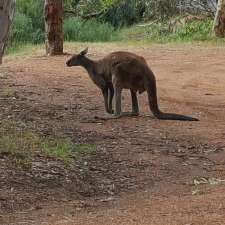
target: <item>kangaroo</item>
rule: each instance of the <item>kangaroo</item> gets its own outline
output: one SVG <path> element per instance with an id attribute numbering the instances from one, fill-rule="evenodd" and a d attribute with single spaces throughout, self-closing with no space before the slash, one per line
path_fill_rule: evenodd
<path id="1" fill-rule="evenodd" d="M 100 60 L 94 61 L 86 57 L 88 50 L 87 48 L 79 54 L 71 57 L 67 62 L 67 66 L 83 66 L 88 72 L 90 77 L 98 87 L 100 87 L 102 90 L 105 102 L 105 107 L 107 112 L 113 113 L 112 106 L 112 100 L 115 91 L 115 111 L 113 117 L 117 118 L 123 115 L 121 108 L 121 95 L 123 89 L 130 89 L 131 96 L 132 102 L 132 111 L 131 115 L 139 116 L 139 109 L 137 96 L 137 92 L 141 94 L 146 91 L 148 95 L 149 107 L 155 117 L 162 120 L 172 120 L 195 121 L 199 119 L 187 116 L 171 113 L 165 113 L 161 111 L 158 106 L 157 97 L 156 79 L 154 74 L 143 57 L 137 55 L 133 53 L 121 51 L 113 52 L 109 54 Z M 109 103 L 108 100 L 108 93 L 107 95 L 109 89 L 110 94 Z"/>

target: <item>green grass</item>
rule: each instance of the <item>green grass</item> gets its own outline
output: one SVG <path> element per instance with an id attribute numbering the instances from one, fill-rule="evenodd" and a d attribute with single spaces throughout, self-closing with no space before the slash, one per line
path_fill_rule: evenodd
<path id="1" fill-rule="evenodd" d="M 39 55 L 44 55 L 45 53 L 45 48 L 44 44 L 39 44 L 35 45 L 30 43 L 14 43 L 14 44 L 7 47 L 5 54 L 8 57 L 13 56 L 13 58 L 19 57 L 19 58 L 23 57 L 24 58 L 28 57 L 32 55 L 32 56 Z"/>
<path id="2" fill-rule="evenodd" d="M 224 43 L 224 39 L 218 38 L 213 35 L 212 32 L 213 20 L 204 20 L 206 21 L 201 21 L 189 22 L 183 25 L 179 26 L 173 31 L 167 23 L 153 23 L 147 24 L 137 25 L 127 28 L 122 29 L 120 33 L 120 39 L 123 41 L 139 41 L 153 43 L 172 43 L 177 42 L 181 43 L 196 42 L 203 42 L 220 43 Z"/>
<path id="3" fill-rule="evenodd" d="M 200 21 L 192 22 L 188 23 L 183 26 L 179 27 L 178 28 L 175 32 L 169 35 L 169 39 L 173 40 L 184 41 L 210 41 L 214 38 L 212 34 L 213 21 L 211 20 L 206 20 L 204 21 Z"/>
<path id="4" fill-rule="evenodd" d="M 96 152 L 96 146 L 92 144 L 75 144 L 68 138 L 63 138 L 65 139 L 58 140 L 54 139 L 42 141 L 41 144 L 41 151 L 48 157 L 53 157 L 57 159 L 59 159 L 66 163 L 69 163 L 73 158 L 78 159 L 82 156 L 84 155 L 91 154 L 95 152 Z"/>
<path id="5" fill-rule="evenodd" d="M 8 87 L 3 88 L 0 92 L 0 97 L 7 98 L 11 98 L 16 97 L 16 92 Z"/>
<path id="6" fill-rule="evenodd" d="M 2 121 L 0 131 L 0 154 L 4 154 L 9 155 L 12 157 L 14 163 L 19 167 L 28 168 L 32 165 L 32 161 L 34 157 L 38 154 L 40 154 L 47 159 L 50 158 L 53 160 L 58 160 L 66 164 L 70 164 L 73 160 L 77 160 L 83 156 L 92 154 L 96 152 L 96 145 L 92 144 L 77 144 L 73 142 L 70 138 L 47 137 L 43 137 L 28 129 L 25 124 L 17 123 L 19 122 Z"/>

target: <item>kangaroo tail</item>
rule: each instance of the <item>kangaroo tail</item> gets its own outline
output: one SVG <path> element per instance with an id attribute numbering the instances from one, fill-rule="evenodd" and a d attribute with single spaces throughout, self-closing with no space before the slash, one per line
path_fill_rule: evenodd
<path id="1" fill-rule="evenodd" d="M 155 117 L 162 120 L 174 120 L 191 121 L 200 121 L 196 118 L 195 118 L 188 116 L 176 114 L 171 113 L 167 113 L 161 112 L 158 106 L 157 98 L 156 81 L 154 76 L 153 74 L 152 80 L 148 82 L 147 83 L 148 86 L 146 87 L 148 95 L 149 105 L 150 109 Z"/>
<path id="2" fill-rule="evenodd" d="M 159 114 L 155 115 L 158 119 L 165 120 L 174 120 L 189 121 L 200 121 L 196 118 L 195 118 L 188 116 L 176 114 L 170 113 L 166 113 L 160 112 Z"/>

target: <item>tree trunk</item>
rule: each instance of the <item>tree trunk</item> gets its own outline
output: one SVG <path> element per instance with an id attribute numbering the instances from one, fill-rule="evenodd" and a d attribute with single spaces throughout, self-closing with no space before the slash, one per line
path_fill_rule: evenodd
<path id="1" fill-rule="evenodd" d="M 225 0 L 219 0 L 218 2 L 216 16 L 215 15 L 214 26 L 214 32 L 217 37 L 225 37 Z"/>
<path id="2" fill-rule="evenodd" d="M 61 0 L 45 0 L 45 6 L 44 10 L 45 16 L 45 33 L 46 39 L 45 37 L 46 53 L 48 55 L 58 55 L 63 54 L 63 1 Z"/>
<path id="3" fill-rule="evenodd" d="M 2 59 L 6 45 L 7 40 L 8 38 L 9 30 L 13 17 L 15 9 L 15 0 L 0 0 L 0 64 L 2 64 Z"/>

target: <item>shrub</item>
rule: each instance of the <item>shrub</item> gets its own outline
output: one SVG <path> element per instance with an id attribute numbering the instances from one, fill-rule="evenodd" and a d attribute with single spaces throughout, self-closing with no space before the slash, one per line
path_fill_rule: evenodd
<path id="1" fill-rule="evenodd" d="M 30 18 L 23 14 L 19 12 L 17 12 L 14 20 L 10 37 L 12 43 L 13 42 L 28 42 L 32 40 L 32 33 L 33 29 L 32 25 L 32 21 Z"/>
<path id="2" fill-rule="evenodd" d="M 66 18 L 64 22 L 64 39 L 67 41 L 84 41 L 91 42 L 108 41 L 112 40 L 113 34 L 114 36 L 116 32 L 113 26 L 107 23 L 101 23 L 95 20 L 92 20 L 84 21 L 80 19 L 76 18 Z"/>
<path id="3" fill-rule="evenodd" d="M 173 31 L 170 26 L 170 23 L 166 22 L 158 22 L 147 24 L 143 26 L 134 26 L 129 28 L 121 29 L 120 36 L 121 39 L 126 41 L 129 40 L 146 40 L 155 42 L 159 42 L 182 41 L 205 41 L 210 40 L 212 39 L 211 32 L 213 21 L 214 20 L 207 19 L 209 20 L 200 21 L 196 21 L 188 22 L 179 26 Z"/>
<path id="4" fill-rule="evenodd" d="M 177 38 L 180 40 L 191 40 L 202 41 L 206 40 L 210 38 L 213 21 L 211 20 L 208 20 L 204 21 L 200 21 L 192 22 L 188 23 L 181 27 L 177 29 L 177 30 L 174 35 Z"/>
<path id="5" fill-rule="evenodd" d="M 33 30 L 41 30 L 43 33 L 44 31 L 44 21 L 43 14 L 44 4 L 44 0 L 17 0 L 16 3 L 17 11 L 25 15 L 30 18 L 32 22 Z"/>
<path id="6" fill-rule="evenodd" d="M 110 23 L 115 27 L 119 27 L 131 25 L 138 21 L 138 16 L 137 4 L 136 0 L 125 0 L 127 1 L 122 1 L 117 4 L 112 5 L 109 9 L 106 14 L 103 15 L 101 19 L 106 22 Z"/>

